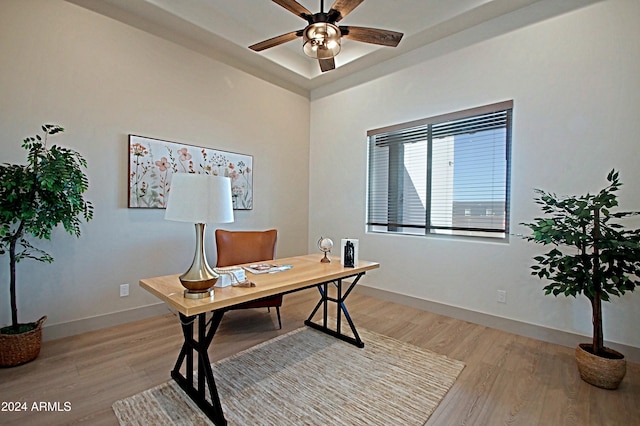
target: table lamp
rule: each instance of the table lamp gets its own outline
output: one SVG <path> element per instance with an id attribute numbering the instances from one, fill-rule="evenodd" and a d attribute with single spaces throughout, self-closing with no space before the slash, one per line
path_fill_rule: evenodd
<path id="1" fill-rule="evenodd" d="M 192 264 L 188 271 L 179 277 L 181 283 L 186 289 L 184 293 L 184 298 L 199 299 L 213 296 L 213 286 L 220 276 L 207 264 L 204 244 L 205 228 L 207 223 L 229 223 L 234 221 L 230 178 L 202 174 L 182 173 L 175 173 L 172 177 L 168 200 L 165 215 L 165 219 L 169 220 L 195 223 L 196 237 L 196 243 L 195 252 Z"/>

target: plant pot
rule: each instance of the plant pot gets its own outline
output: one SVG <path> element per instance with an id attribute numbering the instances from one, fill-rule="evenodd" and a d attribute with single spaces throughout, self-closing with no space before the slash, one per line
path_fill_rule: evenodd
<path id="1" fill-rule="evenodd" d="M 27 363 L 35 359 L 40 353 L 42 337 L 42 325 L 47 318 L 45 315 L 37 321 L 34 329 L 24 333 L 18 334 L 0 334 L 0 367 L 13 367 Z"/>
<path id="2" fill-rule="evenodd" d="M 575 352 L 576 360 L 581 377 L 585 382 L 604 389 L 616 390 L 626 374 L 626 361 L 623 354 L 609 348 L 602 348 L 608 356 L 600 356 L 594 355 L 591 351 L 592 345 L 583 343 L 578 345 Z"/>

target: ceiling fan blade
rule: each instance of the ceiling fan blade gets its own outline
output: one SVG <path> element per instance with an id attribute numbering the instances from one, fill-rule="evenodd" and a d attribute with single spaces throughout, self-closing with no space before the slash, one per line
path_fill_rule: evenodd
<path id="1" fill-rule="evenodd" d="M 290 41 L 294 40 L 302 35 L 302 31 L 295 31 L 278 36 L 269 39 L 255 44 L 248 47 L 255 51 L 260 51 L 283 44 Z"/>
<path id="2" fill-rule="evenodd" d="M 403 36 L 403 33 L 387 30 L 363 27 L 345 26 L 339 26 L 343 37 L 352 40 L 368 43 L 381 45 L 385 46 L 396 47 L 399 43 Z"/>
<path id="3" fill-rule="evenodd" d="M 306 15 L 312 15 L 312 13 L 307 9 L 296 1 L 294 0 L 271 0 L 275 3 L 279 5 L 288 10 L 296 15 L 306 19 Z"/>
<path id="4" fill-rule="evenodd" d="M 326 59 L 319 59 L 319 64 L 322 72 L 330 71 L 331 70 L 335 69 L 335 61 L 333 57 L 332 58 Z"/>
<path id="5" fill-rule="evenodd" d="M 328 13 L 330 18 L 329 19 L 330 22 L 337 22 L 345 17 L 354 9 L 365 0 L 335 0 Z"/>

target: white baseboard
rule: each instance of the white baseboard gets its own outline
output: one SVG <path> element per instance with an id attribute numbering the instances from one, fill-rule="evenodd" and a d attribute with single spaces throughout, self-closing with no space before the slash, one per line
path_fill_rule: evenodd
<path id="1" fill-rule="evenodd" d="M 580 343 L 590 342 L 590 337 L 564 331 L 547 328 L 518 321 L 464 309 L 427 300 L 362 285 L 359 285 L 353 290 L 361 294 L 446 316 L 485 326 L 519 335 L 569 347 L 574 348 Z M 612 342 L 605 342 L 606 346 L 623 353 L 629 362 L 640 363 L 640 348 Z"/>
<path id="2" fill-rule="evenodd" d="M 47 341 L 75 335 L 123 324 L 151 317 L 162 315 L 170 312 L 168 306 L 164 303 L 159 303 L 138 308 L 92 317 L 52 325 L 43 327 L 43 341 Z"/>

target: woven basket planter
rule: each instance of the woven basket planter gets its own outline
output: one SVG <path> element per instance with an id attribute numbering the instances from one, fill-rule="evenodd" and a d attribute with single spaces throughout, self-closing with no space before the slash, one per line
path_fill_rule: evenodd
<path id="1" fill-rule="evenodd" d="M 576 349 L 575 354 L 577 363 L 581 378 L 588 383 L 601 388 L 613 390 L 618 388 L 626 373 L 626 361 L 623 354 L 609 348 L 603 348 L 609 357 L 596 356 L 589 351 L 593 345 L 589 344 L 579 344 Z"/>
<path id="2" fill-rule="evenodd" d="M 19 334 L 0 334 L 0 367 L 12 367 L 27 363 L 35 359 L 40 353 L 42 338 L 42 325 L 48 317 L 44 316 L 36 322 L 36 328 L 27 332 Z"/>

